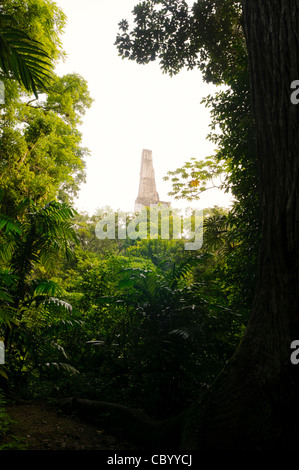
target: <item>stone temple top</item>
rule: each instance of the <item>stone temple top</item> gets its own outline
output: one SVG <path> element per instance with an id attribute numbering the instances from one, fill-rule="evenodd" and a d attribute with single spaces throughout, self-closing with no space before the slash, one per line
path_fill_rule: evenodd
<path id="1" fill-rule="evenodd" d="M 151 205 L 165 204 L 170 205 L 170 203 L 163 202 L 159 200 L 159 196 L 156 187 L 155 176 L 153 164 L 152 151 L 150 150 L 143 149 L 142 154 L 141 160 L 140 177 L 139 189 L 138 196 L 135 202 L 135 212 L 141 211 L 143 207 L 148 207 Z"/>

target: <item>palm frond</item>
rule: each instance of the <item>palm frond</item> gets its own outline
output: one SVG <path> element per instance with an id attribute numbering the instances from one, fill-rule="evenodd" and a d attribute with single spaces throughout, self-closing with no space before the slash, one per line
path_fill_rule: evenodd
<path id="1" fill-rule="evenodd" d="M 16 247 L 12 262 L 13 269 L 23 279 L 28 275 L 36 264 L 47 259 L 50 261 L 50 254 L 62 252 L 68 257 L 72 254 L 73 246 L 79 243 L 79 239 L 73 226 L 72 219 L 77 212 L 69 205 L 60 203 L 56 201 L 52 201 L 42 208 L 37 208 L 31 200 L 25 200 L 22 206 L 26 210 L 27 214 L 21 225 L 22 232 L 19 236 L 15 238 Z"/>
<path id="2" fill-rule="evenodd" d="M 51 297 L 45 300 L 45 305 L 49 308 L 51 309 L 52 308 L 56 311 L 61 310 L 61 309 L 65 311 L 66 310 L 70 312 L 73 310 L 72 305 L 67 302 L 60 299 L 53 297 Z"/>
<path id="3" fill-rule="evenodd" d="M 45 366 L 50 368 L 54 368 L 58 370 L 63 370 L 73 375 L 76 374 L 80 374 L 80 372 L 74 367 L 69 364 L 60 362 L 49 362 L 45 364 Z"/>
<path id="4" fill-rule="evenodd" d="M 5 242 L 0 244 L 0 261 L 4 263 L 8 262 L 11 258 L 13 254 L 15 246 L 15 241 L 13 240 L 5 240 Z"/>
<path id="5" fill-rule="evenodd" d="M 3 230 L 5 227 L 5 233 L 13 232 L 18 234 L 20 235 L 21 234 L 21 230 L 19 222 L 15 220 L 10 217 L 3 214 L 0 214 L 0 230 Z"/>

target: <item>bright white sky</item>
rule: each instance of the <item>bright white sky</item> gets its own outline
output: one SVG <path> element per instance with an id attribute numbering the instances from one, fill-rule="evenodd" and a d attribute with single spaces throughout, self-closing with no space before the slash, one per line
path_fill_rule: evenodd
<path id="1" fill-rule="evenodd" d="M 138 191 L 140 164 L 142 149 L 152 150 L 158 192 L 161 200 L 167 201 L 172 200 L 172 206 L 178 208 L 190 207 L 190 203 L 171 199 L 167 194 L 171 189 L 170 183 L 162 180 L 169 170 L 174 170 L 181 166 L 192 157 L 203 158 L 214 153 L 214 147 L 206 138 L 209 131 L 210 112 L 200 103 L 201 99 L 217 89 L 213 86 L 204 83 L 198 70 L 182 72 L 174 78 L 161 73 L 158 63 L 142 66 L 134 62 L 120 59 L 114 44 L 118 29 L 118 23 L 122 18 L 130 19 L 130 14 L 138 0 L 56 0 L 56 4 L 64 11 L 68 19 L 65 33 L 62 38 L 63 46 L 67 54 L 67 60 L 55 69 L 59 75 L 76 72 L 87 80 L 91 96 L 95 101 L 84 117 L 84 122 L 80 130 L 83 135 L 83 145 L 90 149 L 91 155 L 87 160 L 87 182 L 82 187 L 79 197 L 76 203 L 77 209 L 93 214 L 97 209 L 107 205 L 116 210 L 133 211 Z M 228 206 L 230 197 L 216 190 L 207 192 L 198 203 L 192 203 L 192 207 Z"/>

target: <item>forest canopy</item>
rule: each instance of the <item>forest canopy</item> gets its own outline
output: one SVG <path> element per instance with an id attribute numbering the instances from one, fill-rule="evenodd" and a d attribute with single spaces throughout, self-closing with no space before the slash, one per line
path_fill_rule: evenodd
<path id="1" fill-rule="evenodd" d="M 84 78 L 75 73 L 57 77 L 54 66 L 64 54 L 60 42 L 67 17 L 51 0 L 6 0 L 0 8 L 0 77 L 5 87 L 5 102 L 0 105 L 0 340 L 5 348 L 5 364 L 0 365 L 0 406 L 5 411 L 5 401 L 17 398 L 68 403 L 69 410 L 90 418 L 126 436 L 141 449 L 175 448 L 192 450 L 235 449 L 291 448 L 298 435 L 292 416 L 298 409 L 296 402 L 298 383 L 289 360 L 291 340 L 295 340 L 298 328 L 298 155 L 297 108 L 290 103 L 291 84 L 296 78 L 298 60 L 286 44 L 298 45 L 298 36 L 293 19 L 299 17 L 299 1 L 272 1 L 199 0 L 190 8 L 184 0 L 152 0 L 139 2 L 133 9 L 133 26 L 121 19 L 114 44 L 121 57 L 144 65 L 157 59 L 163 73 L 177 74 L 183 69 L 200 68 L 204 81 L 225 85 L 225 89 L 203 99 L 211 114 L 209 139 L 218 147 L 214 155 L 203 160 L 192 157 L 178 169 L 170 168 L 165 178 L 172 182 L 171 196 L 194 202 L 221 178 L 221 188 L 234 194 L 232 208 L 206 207 L 203 219 L 203 243 L 200 250 L 185 250 L 186 236 L 164 238 L 161 232 L 162 216 L 155 228 L 155 237 L 149 236 L 147 218 L 138 237 L 98 237 L 97 228 L 107 216 L 115 217 L 114 210 L 104 206 L 91 216 L 74 210 L 76 197 L 85 177 L 86 158 L 91 154 L 82 144 L 80 125 L 93 101 Z M 0 450 L 12 447 L 4 413 L 0 415 Z M 123 222 L 126 229 L 138 214 L 127 214 Z M 282 34 L 267 34 L 269 28 Z M 171 216 L 174 225 L 175 209 Z"/>

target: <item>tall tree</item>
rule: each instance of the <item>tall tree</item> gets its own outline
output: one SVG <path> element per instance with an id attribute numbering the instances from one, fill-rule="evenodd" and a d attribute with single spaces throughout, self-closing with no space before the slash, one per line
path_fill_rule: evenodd
<path id="1" fill-rule="evenodd" d="M 42 46 L 39 42 L 32 39 L 23 31 L 16 28 L 17 24 L 14 20 L 13 16 L 7 15 L 0 9 L 0 42 L 1 46 L 0 61 L 0 69 L 4 77 L 16 79 L 20 83 L 29 91 L 34 93 L 37 98 L 37 90 L 45 90 L 45 82 L 51 78 L 50 72 L 51 66 L 49 55 L 43 50 Z"/>
<path id="2" fill-rule="evenodd" d="M 158 1 L 140 3 L 135 11 L 140 21 L 131 38 L 127 32 L 127 25 L 122 23 L 124 44 L 127 48 L 127 56 L 135 59 L 140 57 L 135 53 L 140 50 L 141 58 L 145 48 L 138 50 L 138 42 L 152 51 L 152 57 L 161 52 L 175 51 L 176 32 L 180 31 L 177 53 L 184 52 L 184 47 L 196 44 L 193 38 L 204 40 L 205 25 L 210 23 L 219 33 L 196 49 L 202 53 L 202 63 L 207 75 L 218 71 L 224 74 L 230 66 L 237 63 L 239 49 L 242 45 L 242 37 L 230 13 L 242 6 L 242 19 L 248 54 L 252 105 L 255 124 L 259 182 L 259 196 L 262 213 L 262 238 L 259 257 L 258 280 L 251 316 L 245 335 L 239 347 L 213 384 L 203 399 L 193 405 L 186 419 L 183 431 L 182 448 L 195 449 L 271 449 L 278 445 L 282 448 L 292 448 L 298 437 L 296 422 L 299 412 L 297 402 L 299 384 L 295 366 L 290 361 L 290 348 L 292 340 L 298 338 L 299 284 L 299 222 L 298 183 L 299 165 L 298 152 L 299 136 L 298 132 L 299 110 L 290 100 L 290 84 L 298 78 L 298 34 L 299 0 L 213 1 L 202 1 L 195 3 L 194 12 L 199 11 L 199 16 L 193 15 L 190 20 L 202 20 L 202 29 L 193 27 L 191 36 L 186 11 L 186 2 L 176 1 L 174 5 Z M 159 31 L 153 28 L 148 19 L 159 16 L 162 10 L 161 22 L 168 27 L 168 40 L 160 41 Z M 226 50 L 221 61 L 217 60 L 217 48 Z M 153 14 L 145 9 L 151 9 L 154 3 L 161 8 Z M 225 42 L 230 32 L 232 40 Z M 224 23 L 229 29 L 222 30 Z"/>

